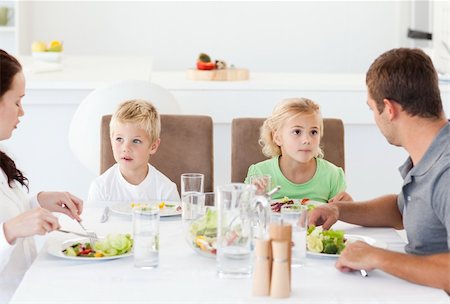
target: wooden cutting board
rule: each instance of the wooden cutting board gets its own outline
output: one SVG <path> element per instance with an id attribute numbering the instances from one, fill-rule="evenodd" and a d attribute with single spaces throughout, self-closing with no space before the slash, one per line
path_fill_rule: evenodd
<path id="1" fill-rule="evenodd" d="M 240 81 L 249 79 L 249 70 L 242 68 L 228 68 L 230 69 L 213 70 L 209 70 L 187 69 L 187 78 L 191 80 L 214 81 Z"/>

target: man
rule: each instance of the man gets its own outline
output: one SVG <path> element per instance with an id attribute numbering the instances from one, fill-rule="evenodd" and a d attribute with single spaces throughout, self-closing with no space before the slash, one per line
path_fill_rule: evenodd
<path id="1" fill-rule="evenodd" d="M 366 75 L 366 82 L 368 89 L 368 105 L 373 112 L 376 124 L 390 144 L 404 148 L 410 156 L 399 169 L 404 181 L 401 191 L 398 195 L 387 195 L 368 201 L 359 203 L 349 202 L 336 202 L 314 209 L 310 215 L 310 224 L 323 225 L 323 229 L 328 229 L 338 220 L 365 226 L 383 226 L 406 230 L 409 242 L 405 248 L 406 254 L 373 247 L 363 242 L 356 242 L 348 245 L 336 263 L 336 267 L 342 271 L 379 269 L 393 275 L 412 282 L 450 291 L 450 124 L 444 115 L 438 84 L 437 74 L 430 59 L 422 50 L 399 48 L 384 53 L 373 62 Z"/>

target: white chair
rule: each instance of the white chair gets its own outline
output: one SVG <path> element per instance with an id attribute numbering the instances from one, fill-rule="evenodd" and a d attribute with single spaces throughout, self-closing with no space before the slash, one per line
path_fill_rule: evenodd
<path id="1" fill-rule="evenodd" d="M 100 132 L 101 120 L 104 115 L 113 113 L 121 102 L 130 99 L 142 99 L 152 102 L 161 114 L 180 114 L 180 109 L 178 103 L 172 94 L 167 90 L 157 85 L 147 81 L 139 80 L 127 80 L 119 82 L 97 89 L 92 92 L 81 102 L 74 115 L 71 122 L 69 132 L 69 143 L 72 150 L 75 155 L 83 165 L 96 175 L 100 173 Z"/>

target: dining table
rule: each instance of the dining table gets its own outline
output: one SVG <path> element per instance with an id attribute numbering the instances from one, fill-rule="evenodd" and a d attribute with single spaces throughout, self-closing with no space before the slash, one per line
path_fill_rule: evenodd
<path id="1" fill-rule="evenodd" d="M 186 239 L 180 214 L 160 217 L 159 238 L 159 266 L 153 269 L 143 269 L 135 267 L 132 255 L 121 258 L 106 260 L 91 258 L 70 259 L 50 254 L 49 249 L 77 236 L 54 231 L 48 235 L 42 248 L 11 299 L 10 304 L 41 303 L 216 303 L 299 303 L 303 304 L 332 303 L 420 303 L 449 304 L 449 296 L 442 290 L 412 283 L 378 270 L 369 271 L 367 277 L 363 277 L 359 271 L 347 273 L 341 272 L 335 268 L 336 256 L 307 255 L 305 265 L 291 268 L 291 292 L 288 298 L 276 298 L 252 295 L 252 277 L 242 278 L 220 278 L 217 273 L 215 259 L 202 256 L 193 250 Z M 84 226 L 102 236 L 114 233 L 132 233 L 132 218 L 125 212 L 110 212 L 108 220 L 101 222 L 103 212 L 108 203 L 104 202 L 92 203 L 86 202 L 82 217 Z M 393 228 L 367 228 L 338 221 L 332 228 L 344 230 L 346 234 L 359 235 L 376 240 L 378 245 L 394 251 L 404 252 L 405 242 Z M 84 233 L 75 221 L 64 215 L 60 215 L 59 219 L 62 229 Z"/>

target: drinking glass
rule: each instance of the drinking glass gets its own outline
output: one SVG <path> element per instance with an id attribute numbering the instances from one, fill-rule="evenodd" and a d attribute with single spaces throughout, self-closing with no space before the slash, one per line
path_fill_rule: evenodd
<path id="1" fill-rule="evenodd" d="M 135 206 L 132 210 L 133 222 L 133 235 L 134 241 L 133 245 L 134 265 L 140 268 L 155 268 L 158 266 L 159 258 L 159 210 L 158 206 L 148 205 Z"/>
<path id="2" fill-rule="evenodd" d="M 181 175 L 181 189 L 182 211 L 182 221 L 190 221 L 196 217 L 198 213 L 203 209 L 203 202 L 198 198 L 202 197 L 197 195 L 200 193 L 203 193 L 204 185 L 204 175 L 199 173 L 185 173 Z"/>
<path id="3" fill-rule="evenodd" d="M 307 224 L 307 206 L 294 204 L 295 205 L 286 205 L 282 206 L 281 211 L 281 217 L 283 221 L 292 225 L 292 244 L 291 267 L 297 267 L 305 265 L 306 261 L 306 246 Z"/>
<path id="4" fill-rule="evenodd" d="M 204 207 L 198 211 L 197 216 L 189 222 L 185 221 L 186 225 L 185 229 L 186 237 L 189 245 L 199 254 L 210 258 L 216 258 L 217 228 L 217 213 L 215 205 L 215 192 L 207 192 L 203 193 L 192 194 L 192 196 L 197 196 L 196 200 Z"/>
<path id="5" fill-rule="evenodd" d="M 257 195 L 263 195 L 269 192 L 273 188 L 272 185 L 271 175 L 265 174 L 260 174 L 256 175 L 251 175 L 249 178 L 249 183 L 256 186 L 257 189 L 256 192 Z"/>
<path id="6" fill-rule="evenodd" d="M 241 184 L 229 184 L 217 188 L 217 203 L 218 213 L 217 236 L 217 268 L 219 277 L 247 277 L 251 275 L 252 269 L 252 217 L 252 205 L 255 192 L 255 188 L 253 185 Z"/>

